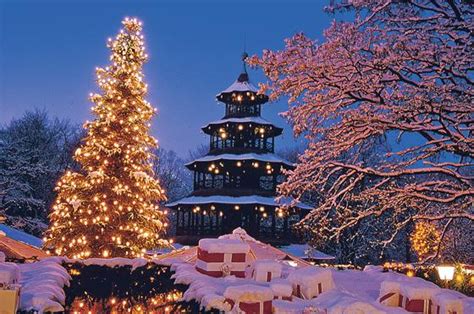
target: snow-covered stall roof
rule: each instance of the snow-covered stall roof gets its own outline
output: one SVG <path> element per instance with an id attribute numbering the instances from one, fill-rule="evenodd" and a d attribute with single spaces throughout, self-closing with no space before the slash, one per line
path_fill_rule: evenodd
<path id="1" fill-rule="evenodd" d="M 286 260 L 292 260 L 299 266 L 307 266 L 311 264 L 298 257 L 292 255 L 270 245 L 259 241 L 247 234 L 247 232 L 242 228 L 238 227 L 230 234 L 220 236 L 219 239 L 236 240 L 241 241 L 249 245 L 250 251 L 249 261 L 251 262 L 257 260 L 277 260 L 281 261 Z M 197 247 L 185 247 L 183 249 L 159 256 L 157 260 L 168 263 L 178 260 L 193 263 L 196 261 L 197 255 Z"/>
<path id="2" fill-rule="evenodd" d="M 0 224 L 0 232 L 5 232 L 6 236 L 10 238 L 39 248 L 41 247 L 43 242 L 42 239 L 36 237 L 30 234 L 26 233 L 22 231 L 6 225 L 2 224 Z"/>
<path id="3" fill-rule="evenodd" d="M 277 206 L 287 205 L 291 204 L 293 200 L 290 198 L 282 198 L 278 203 L 274 197 L 266 197 L 258 195 L 241 196 L 233 197 L 235 196 L 213 195 L 211 196 L 192 196 L 186 197 L 171 203 L 165 205 L 171 207 L 182 205 L 217 204 L 255 204 L 279 207 Z M 309 210 L 313 207 L 303 203 L 299 202 L 295 205 L 302 209 Z"/>
<path id="4" fill-rule="evenodd" d="M 185 164 L 187 166 L 191 165 L 196 162 L 204 162 L 224 160 L 237 160 L 235 161 L 244 160 L 254 160 L 262 162 L 266 162 L 281 163 L 290 166 L 294 166 L 294 164 L 286 160 L 285 160 L 274 154 L 268 153 L 263 154 L 251 153 L 244 154 L 225 154 L 211 155 L 207 155 Z"/>
<path id="5" fill-rule="evenodd" d="M 32 259 L 36 258 L 40 259 L 48 256 L 46 253 L 37 247 L 13 238 L 9 236 L 2 230 L 0 233 L 0 251 L 4 253 L 7 258 L 20 259 Z M 20 231 L 14 229 L 10 230 L 9 234 L 17 238 L 37 244 L 42 243 L 33 239 L 34 237 Z M 2 225 L 1 227 L 6 227 Z"/>
<path id="6" fill-rule="evenodd" d="M 20 299 L 19 310 L 24 311 L 33 311 L 38 313 L 49 312 L 64 312 L 63 305 L 66 297 L 63 288 L 65 286 L 69 286 L 71 278 L 66 269 L 60 265 L 62 258 L 57 258 L 53 257 L 44 259 L 38 262 L 21 264 L 7 263 L 0 263 L 0 269 L 3 271 L 9 270 L 15 273 L 16 279 L 20 286 Z"/>

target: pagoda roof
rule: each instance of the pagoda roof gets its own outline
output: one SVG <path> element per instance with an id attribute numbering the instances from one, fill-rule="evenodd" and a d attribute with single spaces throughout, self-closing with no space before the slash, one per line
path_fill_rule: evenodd
<path id="1" fill-rule="evenodd" d="M 252 84 L 249 80 L 248 74 L 245 72 L 240 74 L 236 81 L 227 88 L 216 95 L 217 100 L 224 102 L 228 102 L 232 101 L 232 93 L 244 93 L 248 92 L 256 96 L 252 102 L 256 104 L 262 104 L 268 101 L 268 96 L 264 94 L 259 94 L 259 89 Z"/>
<path id="2" fill-rule="evenodd" d="M 214 195 L 210 196 L 192 196 L 186 197 L 176 201 L 166 204 L 166 206 L 171 207 L 182 205 L 189 205 L 212 204 L 254 204 L 259 205 L 274 206 L 276 207 L 284 205 L 290 205 L 293 201 L 293 199 L 288 197 L 281 198 L 281 199 L 278 203 L 274 197 L 267 197 L 258 195 L 240 196 L 235 197 L 233 196 Z M 313 207 L 304 203 L 298 202 L 297 203 L 296 207 L 303 209 L 308 210 L 312 209 Z"/>
<path id="3" fill-rule="evenodd" d="M 274 126 L 271 122 L 267 120 L 260 117 L 252 116 L 250 117 L 241 117 L 227 118 L 214 121 L 210 122 L 206 125 L 201 127 L 203 128 L 202 129 L 206 128 L 212 125 L 218 125 L 228 123 L 253 123 L 263 125 L 270 125 Z"/>
<path id="4" fill-rule="evenodd" d="M 223 90 L 220 94 L 225 93 L 240 92 L 244 92 L 248 91 L 256 93 L 258 92 L 258 88 L 257 88 L 249 81 L 247 73 L 242 73 L 236 81 L 230 85 L 227 89 Z"/>
<path id="5" fill-rule="evenodd" d="M 224 153 L 226 154 L 211 155 L 207 155 L 185 164 L 187 166 L 189 166 L 196 162 L 205 162 L 223 160 L 237 160 L 235 161 L 244 160 L 254 160 L 264 162 L 280 163 L 289 166 L 293 167 L 294 164 L 277 156 L 277 155 L 269 153 L 263 154 L 252 153 L 238 154 L 232 154 Z"/>

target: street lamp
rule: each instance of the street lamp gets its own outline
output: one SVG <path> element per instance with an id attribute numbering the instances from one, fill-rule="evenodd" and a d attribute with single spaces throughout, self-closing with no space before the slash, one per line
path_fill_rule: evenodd
<path id="1" fill-rule="evenodd" d="M 445 287 L 448 287 L 448 281 L 450 281 L 453 279 L 454 275 L 455 267 L 450 265 L 438 265 L 436 267 L 438 274 L 439 278 L 445 282 Z"/>

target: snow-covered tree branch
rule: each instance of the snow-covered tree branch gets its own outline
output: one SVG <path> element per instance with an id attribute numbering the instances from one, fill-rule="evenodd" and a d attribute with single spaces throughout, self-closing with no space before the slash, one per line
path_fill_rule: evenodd
<path id="1" fill-rule="evenodd" d="M 403 221 L 422 219 L 434 220 L 469 219 L 472 229 L 474 189 L 474 91 L 473 6 L 466 1 L 411 0 L 407 1 L 377 0 L 359 0 L 355 1 L 334 1 L 328 9 L 336 13 L 347 10 L 354 12 L 352 20 L 334 22 L 325 32 L 325 43 L 319 44 L 300 33 L 287 40 L 283 51 L 264 51 L 262 57 L 252 56 L 250 63 L 263 69 L 269 80 L 262 90 L 269 90 L 273 99 L 285 96 L 289 97 L 289 110 L 284 114 L 292 124 L 294 134 L 308 138 L 309 146 L 300 157 L 298 167 L 289 173 L 288 180 L 280 186 L 280 194 L 301 197 L 306 191 L 318 191 L 324 195 L 323 200 L 298 226 L 324 240 L 341 237 L 344 231 L 365 220 L 389 215 L 394 232 L 407 225 Z M 366 163 L 360 156 L 361 148 L 376 138 L 383 138 L 388 148 L 373 151 L 379 161 L 374 164 Z"/>

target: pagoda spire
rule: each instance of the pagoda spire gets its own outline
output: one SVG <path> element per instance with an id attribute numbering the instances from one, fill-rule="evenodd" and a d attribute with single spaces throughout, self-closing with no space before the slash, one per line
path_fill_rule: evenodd
<path id="1" fill-rule="evenodd" d="M 248 57 L 248 53 L 244 51 L 241 58 L 243 66 L 243 71 L 239 76 L 237 80 L 237 81 L 242 83 L 243 82 L 249 82 L 249 78 L 248 76 L 246 64 L 246 60 Z"/>
<path id="2" fill-rule="evenodd" d="M 247 52 L 245 50 L 242 55 L 243 70 L 244 71 L 242 72 L 247 74 L 246 60 L 248 57 L 249 56 Z"/>

